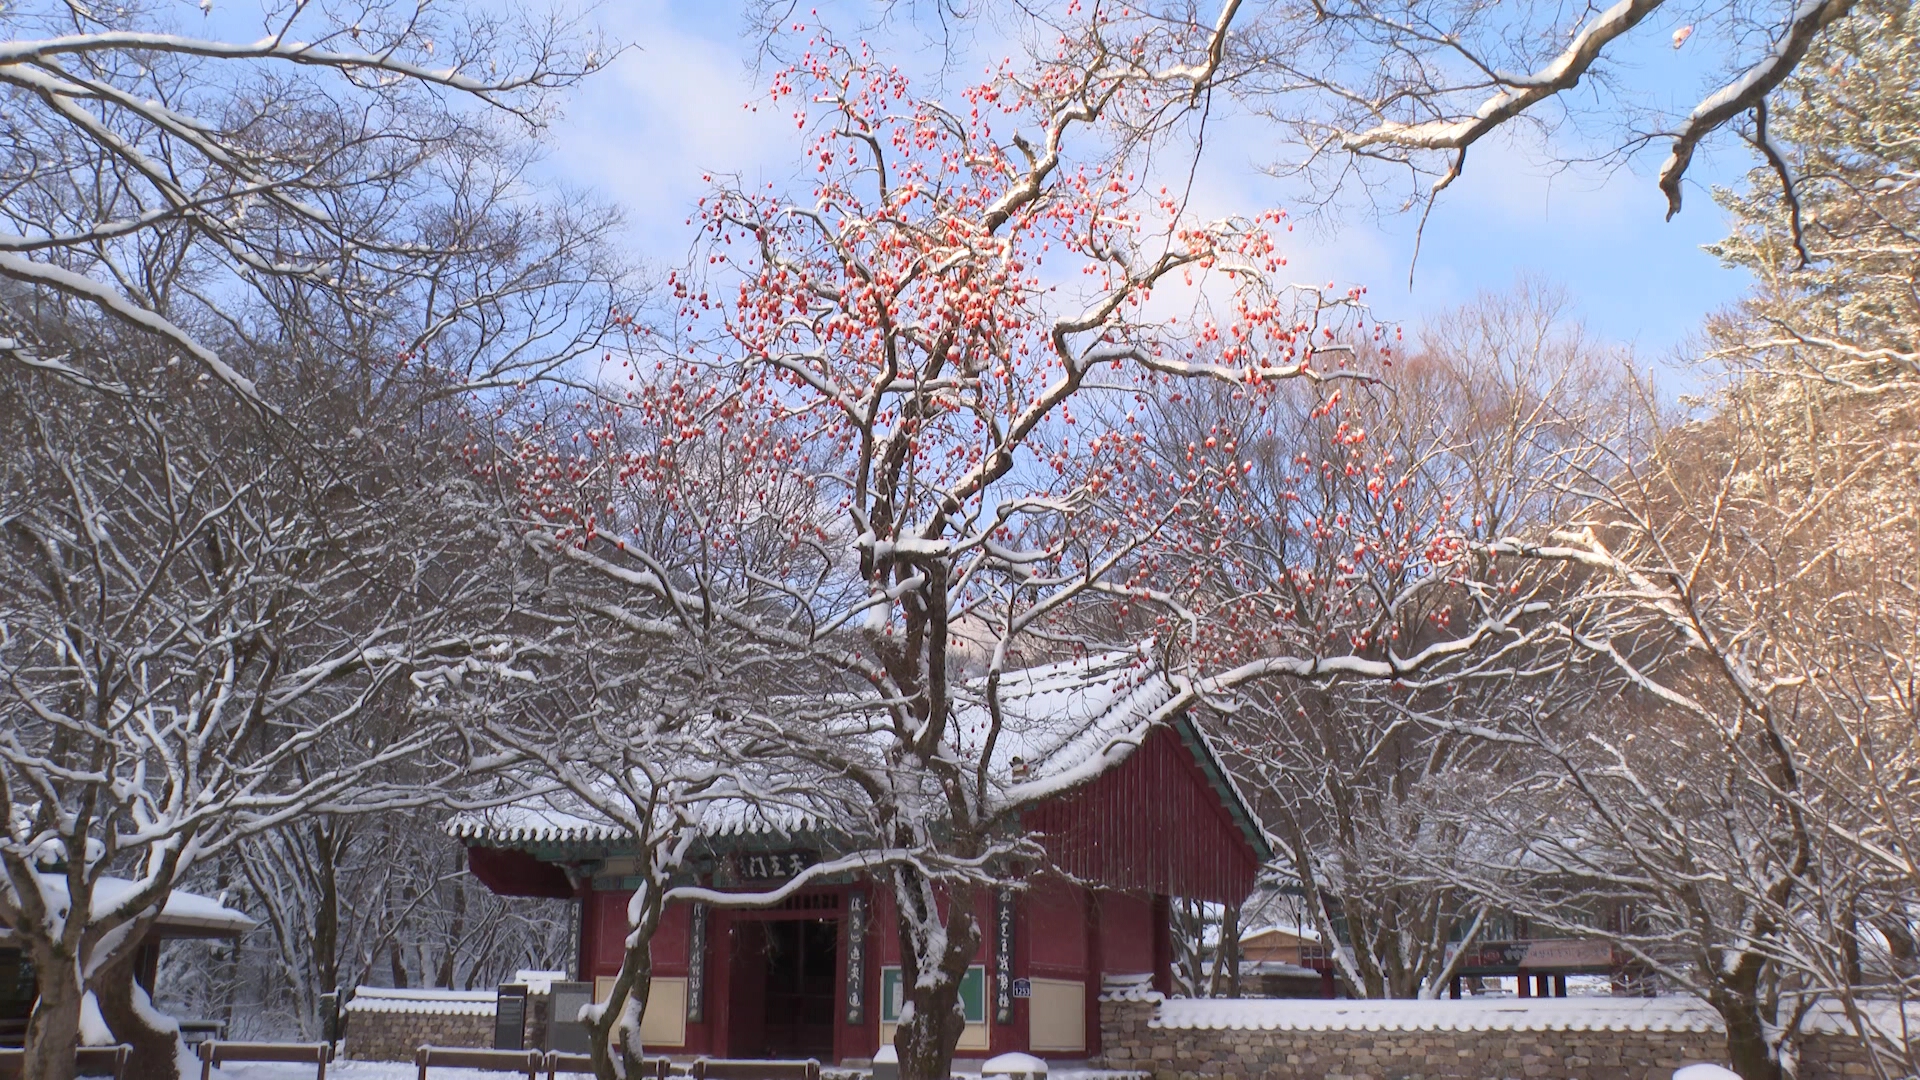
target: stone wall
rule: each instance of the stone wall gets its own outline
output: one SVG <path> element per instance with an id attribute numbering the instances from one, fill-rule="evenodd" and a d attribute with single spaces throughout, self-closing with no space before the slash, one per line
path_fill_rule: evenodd
<path id="1" fill-rule="evenodd" d="M 344 1045 L 345 1056 L 353 1059 L 412 1062 L 417 1047 L 424 1045 L 456 1047 L 490 1048 L 493 1044 L 494 1018 L 493 1014 L 437 1014 L 422 1012 L 383 1011 L 350 1011 L 347 1015 Z"/>
<path id="2" fill-rule="evenodd" d="M 1572 1080 L 1670 1080 L 1674 1070 L 1689 1063 L 1726 1061 L 1724 1037 L 1714 1030 L 1651 1030 L 1381 1029 L 1353 1028 L 1321 1030 L 1151 1026 L 1160 1005 L 1155 1000 L 1102 1000 L 1100 1007 L 1104 1067 L 1148 1073 L 1156 1080 Z M 1801 1080 L 1847 1080 L 1872 1074 L 1859 1048 L 1844 1038 L 1818 1035 L 1809 1038 L 1801 1052 Z"/>

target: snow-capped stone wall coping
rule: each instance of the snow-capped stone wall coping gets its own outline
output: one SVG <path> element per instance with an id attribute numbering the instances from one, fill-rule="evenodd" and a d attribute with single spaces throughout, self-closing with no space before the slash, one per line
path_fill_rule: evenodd
<path id="1" fill-rule="evenodd" d="M 1721 1027 L 1719 1015 L 1693 999 L 1673 998 L 1596 998 L 1436 1000 L 1279 1000 L 1169 999 L 1162 1002 L 1149 1025 L 1160 1028 L 1253 1030 L 1478 1031 L 1588 1031 L 1719 1032 Z"/>
<path id="2" fill-rule="evenodd" d="M 1691 1064 L 1723 1062 L 1728 1050 L 1717 1023 L 1698 1016 L 1685 999 L 1576 999 L 1391 1002 L 1295 1000 L 1187 1001 L 1117 1000 L 1104 996 L 1100 1004 L 1101 1067 L 1144 1072 L 1154 1080 L 1675 1080 L 1675 1073 Z M 1799 1054 L 1800 1080 L 1869 1080 L 1873 1073 L 1856 1041 L 1818 1033 L 1805 1039 Z"/>
<path id="3" fill-rule="evenodd" d="M 1147 1003 L 1156 1003 L 1166 1000 L 1165 996 L 1152 987 L 1153 973 L 1109 974 L 1103 977 L 1099 1000 Z"/>
<path id="4" fill-rule="evenodd" d="M 407 1013 L 421 1015 L 456 1015 L 494 1017 L 497 1006 L 497 990 L 461 991 L 441 989 L 405 989 L 361 986 L 356 988 L 354 995 L 344 1008 L 349 1013 Z"/>
<path id="5" fill-rule="evenodd" d="M 567 971 L 519 969 L 510 982 L 526 986 L 529 994 L 533 996 L 550 994 L 553 981 L 568 981 L 570 976 Z"/>
<path id="6" fill-rule="evenodd" d="M 422 1045 L 485 1048 L 492 1045 L 498 991 L 466 991 L 357 987 L 353 998 L 345 1007 L 345 1054 L 352 1059 L 386 1061 L 412 1061 L 415 1049 Z"/>

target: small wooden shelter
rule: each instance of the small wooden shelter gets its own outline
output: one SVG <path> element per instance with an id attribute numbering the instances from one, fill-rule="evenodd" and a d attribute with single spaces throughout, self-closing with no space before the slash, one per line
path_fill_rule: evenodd
<path id="1" fill-rule="evenodd" d="M 239 937 L 254 928 L 257 922 L 245 914 L 226 907 L 216 899 L 178 889 L 171 892 L 161 912 L 143 939 L 134 966 L 135 980 L 151 994 L 155 986 L 161 948 L 167 940 Z M 0 1046 L 19 1046 L 39 991 L 32 963 L 14 941 L 12 931 L 0 923 Z M 108 905 L 134 887 L 125 879 L 106 877 L 95 884 L 95 906 Z M 64 896 L 65 878 L 50 874 L 42 876 L 52 891 Z"/>

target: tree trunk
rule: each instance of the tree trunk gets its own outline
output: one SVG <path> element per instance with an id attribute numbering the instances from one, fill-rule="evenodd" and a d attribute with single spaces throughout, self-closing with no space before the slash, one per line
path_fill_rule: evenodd
<path id="1" fill-rule="evenodd" d="M 389 953 L 390 973 L 393 985 L 397 988 L 407 988 L 409 984 L 402 946 L 397 937 L 389 943 L 388 949 Z"/>
<path id="2" fill-rule="evenodd" d="M 1192 996 L 1200 996 L 1205 977 L 1202 945 L 1204 926 L 1198 914 L 1197 902 L 1182 897 L 1171 908 L 1175 949 L 1174 968 L 1176 976 L 1176 989 Z"/>
<path id="3" fill-rule="evenodd" d="M 78 1045 L 82 991 L 73 962 L 59 962 L 43 950 L 35 949 L 33 958 L 38 979 L 38 997 L 30 1017 L 25 1038 L 24 1080 L 71 1080 L 75 1075 L 74 1048 Z"/>
<path id="4" fill-rule="evenodd" d="M 639 1025 L 649 999 L 651 987 L 651 939 L 657 929 L 663 905 L 661 888 L 652 887 L 642 904 L 636 925 L 630 918 L 630 932 L 620 971 L 609 993 L 604 1009 L 588 1026 L 593 1066 L 598 1080 L 615 1080 L 635 1074 L 627 1065 L 644 1054 L 644 1047 L 638 1045 Z M 562 1017 L 550 1017 L 549 1023 L 561 1022 Z"/>
<path id="5" fill-rule="evenodd" d="M 1782 1080 L 1783 1075 L 1778 1055 L 1767 1037 L 1766 1025 L 1760 1016 L 1754 996 L 1750 993 L 1721 988 L 1711 995 L 1713 1004 L 1724 1020 L 1730 1067 L 1745 1080 Z"/>
<path id="6" fill-rule="evenodd" d="M 315 924 L 310 937 L 314 969 L 318 978 L 315 995 L 337 994 L 339 990 L 340 958 L 339 953 L 340 909 L 339 888 L 336 868 L 341 845 L 336 844 L 331 824 L 326 827 L 315 825 L 313 834 L 316 850 L 320 857 L 317 864 L 319 892 L 315 913 Z M 316 1021 L 314 1035 L 320 1035 L 318 1019 L 318 995 L 314 1000 Z"/>
<path id="7" fill-rule="evenodd" d="M 233 1037 L 235 1029 L 235 1016 L 239 995 L 237 989 L 242 968 L 241 959 L 244 936 L 231 938 L 223 947 L 215 946 L 215 962 L 219 971 L 218 1008 L 228 1036 Z M 216 896 L 226 896 L 231 884 L 231 863 L 232 853 L 221 856 L 216 883 Z M 244 890 L 239 904 L 244 907 Z"/>
<path id="8" fill-rule="evenodd" d="M 436 985 L 450 990 L 455 988 L 458 951 L 461 943 L 465 938 L 466 895 L 459 873 L 463 866 L 464 852 L 456 848 L 453 853 L 453 875 L 450 879 L 451 897 L 451 914 L 445 939 L 444 952 L 435 981 Z"/>
<path id="9" fill-rule="evenodd" d="M 941 925 L 932 882 L 913 867 L 903 866 L 895 870 L 899 933 L 902 950 L 902 984 L 908 1008 L 896 1031 L 894 1043 L 898 1058 L 900 1080 L 950 1080 L 954 1052 L 966 1025 L 959 997 L 961 984 L 980 947 L 980 927 L 972 912 L 956 900 L 950 901 L 950 914 L 945 927 L 945 948 L 936 960 L 936 977 L 924 980 L 918 966 Z"/>
<path id="10" fill-rule="evenodd" d="M 1241 995 L 1240 958 L 1240 924 L 1241 908 L 1239 904 L 1225 904 L 1223 908 L 1219 943 L 1212 980 L 1207 996 L 1238 999 Z"/>
<path id="11" fill-rule="evenodd" d="M 177 1030 L 163 1030 L 151 1024 L 152 1008 L 146 992 L 137 985 L 133 974 L 139 950 L 125 950 L 124 955 L 103 965 L 94 975 L 89 984 L 105 1021 L 117 1040 L 130 1046 L 131 1050 L 123 1080 L 179 1080 L 179 1038 Z"/>

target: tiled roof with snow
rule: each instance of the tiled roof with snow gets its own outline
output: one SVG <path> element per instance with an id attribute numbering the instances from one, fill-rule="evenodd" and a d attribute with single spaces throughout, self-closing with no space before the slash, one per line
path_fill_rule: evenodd
<path id="1" fill-rule="evenodd" d="M 1710 1032 L 1720 1030 L 1720 1018 L 1712 1009 L 1690 997 L 1598 998 L 1455 1000 L 1402 1000 L 1168 999 L 1160 1004 L 1149 1026 L 1174 1029 L 1431 1031 L 1452 1030 Z"/>
<path id="2" fill-rule="evenodd" d="M 1318 931 L 1312 928 L 1296 924 L 1282 923 L 1273 923 L 1242 933 L 1240 940 L 1243 946 L 1254 944 L 1263 935 L 1272 935 L 1295 938 L 1305 942 L 1317 942 L 1321 940 Z"/>
<path id="3" fill-rule="evenodd" d="M 608 821 L 571 792 L 557 791 L 497 807 L 458 815 L 447 823 L 447 830 L 454 838 L 503 845 L 535 844 L 598 843 L 621 840 L 632 835 L 626 827 Z M 822 831 L 826 824 L 816 816 L 792 807 L 766 806 L 731 800 L 704 804 L 705 834 L 712 837 L 759 835 L 798 835 Z"/>
<path id="4" fill-rule="evenodd" d="M 184 928 L 240 934 L 252 930 L 257 924 L 256 920 L 239 911 L 227 907 L 213 898 L 175 888 L 169 895 L 157 923 L 160 928 Z"/>
<path id="5" fill-rule="evenodd" d="M 1143 649 L 1130 649 L 1005 673 L 997 686 L 1003 722 L 991 759 L 990 773 L 1002 786 L 1011 782 L 1016 757 L 1026 764 L 1029 782 L 1096 774 L 1122 761 L 1132 749 L 1130 738 L 1173 695 L 1171 684 Z M 457 839 L 493 845 L 608 843 L 627 838 L 631 832 L 601 815 L 574 794 L 562 791 L 531 797 L 504 806 L 461 814 L 449 821 L 447 831 Z M 837 824 L 799 807 L 723 801 L 705 805 L 703 832 L 710 837 L 832 833 Z M 953 731 L 964 755 L 976 756 L 988 729 L 990 714 L 984 680 L 972 680 L 956 688 Z"/>
<path id="6" fill-rule="evenodd" d="M 1035 781 L 1063 776 L 1113 750 L 1115 763 L 1132 747 L 1124 741 L 1174 695 L 1171 684 L 1145 649 L 1127 649 L 1006 673 L 997 687 L 1004 722 L 994 748 L 991 771 L 1003 780 L 1011 777 L 1013 759 L 1023 759 Z M 957 695 L 955 732 L 968 756 L 977 753 L 991 721 L 983 680 L 966 683 Z"/>
<path id="7" fill-rule="evenodd" d="M 1280 976 L 1296 978 L 1319 978 L 1320 974 L 1316 969 L 1281 961 L 1267 960 L 1243 961 L 1240 967 L 1241 975 L 1272 976 Z"/>
<path id="8" fill-rule="evenodd" d="M 441 989 L 407 989 L 361 986 L 355 988 L 353 998 L 343 1007 L 347 1013 L 401 1013 L 421 1015 L 453 1015 L 494 1016 L 497 1008 L 497 991 L 460 991 Z"/>
<path id="9" fill-rule="evenodd" d="M 1152 981 L 1154 977 L 1152 973 L 1108 975 L 1103 977 L 1099 1001 L 1161 1002 L 1165 1000 L 1165 996 L 1153 988 Z"/>

